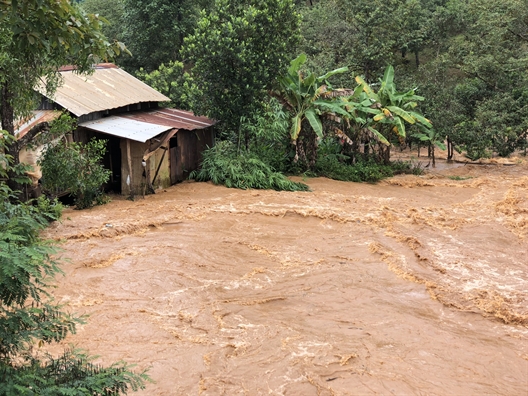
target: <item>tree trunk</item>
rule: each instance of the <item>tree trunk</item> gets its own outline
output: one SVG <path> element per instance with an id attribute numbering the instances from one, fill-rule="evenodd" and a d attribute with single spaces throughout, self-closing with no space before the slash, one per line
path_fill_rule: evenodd
<path id="1" fill-rule="evenodd" d="M 10 136 L 15 136 L 14 129 L 14 109 L 12 105 L 13 94 L 10 90 L 10 87 L 6 81 L 1 88 L 0 116 L 1 118 L 2 129 L 6 131 Z M 16 181 L 16 173 L 11 168 L 19 164 L 19 156 L 20 148 L 18 142 L 16 141 L 8 145 L 6 152 L 11 158 L 11 166 L 8 170 L 8 176 L 7 185 L 15 192 L 22 192 L 22 184 Z"/>
<path id="2" fill-rule="evenodd" d="M 300 132 L 299 137 L 296 142 L 296 146 L 297 162 L 303 167 L 307 170 L 313 169 L 317 159 L 318 146 L 317 141 L 317 136 L 313 129 L 307 125 L 305 125 L 303 120 L 303 125 Z"/>
<path id="3" fill-rule="evenodd" d="M 390 152 L 391 146 L 386 146 L 382 144 L 380 144 L 379 147 L 379 156 L 380 162 L 384 165 L 390 165 Z"/>
<path id="4" fill-rule="evenodd" d="M 246 152 L 249 152 L 250 148 L 250 136 L 249 131 L 246 127 L 245 129 L 245 146 Z"/>
<path id="5" fill-rule="evenodd" d="M 448 154 L 447 159 L 448 161 L 452 161 L 453 157 L 453 144 L 450 138 L 448 136 L 447 138 L 447 148 Z"/>

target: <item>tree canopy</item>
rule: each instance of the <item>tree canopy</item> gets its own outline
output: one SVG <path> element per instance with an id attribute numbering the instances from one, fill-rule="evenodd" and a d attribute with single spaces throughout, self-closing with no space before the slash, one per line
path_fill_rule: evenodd
<path id="1" fill-rule="evenodd" d="M 15 130 L 14 123 L 17 118 L 27 117 L 35 107 L 38 98 L 34 90 L 37 85 L 44 85 L 48 95 L 52 95 L 60 81 L 59 68 L 64 65 L 75 65 L 77 73 L 88 73 L 92 70 L 93 64 L 113 57 L 126 49 L 121 42 L 109 42 L 101 32 L 103 22 L 97 15 L 84 13 L 82 9 L 66 0 L 38 0 L 16 1 L 7 0 L 0 3 L 0 116 L 2 127 L 8 134 L 13 135 Z M 36 135 L 48 128 L 48 124 L 40 124 L 31 130 L 20 140 L 10 142 L 7 149 L 16 165 L 20 149 Z M 11 187 L 15 190 L 19 189 L 14 177 L 10 177 Z"/>
<path id="2" fill-rule="evenodd" d="M 182 55 L 184 61 L 190 65 L 196 94 L 192 110 L 221 121 L 223 129 L 236 133 L 240 133 L 241 117 L 251 115 L 280 72 L 289 62 L 289 56 L 299 39 L 299 16 L 291 0 L 267 0 L 261 1 L 251 0 L 241 1 L 217 0 L 211 13 L 202 11 L 194 33 L 185 39 Z"/>

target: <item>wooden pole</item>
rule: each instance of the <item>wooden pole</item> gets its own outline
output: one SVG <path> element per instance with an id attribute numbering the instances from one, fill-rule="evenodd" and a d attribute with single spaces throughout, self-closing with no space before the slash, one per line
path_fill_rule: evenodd
<path id="1" fill-rule="evenodd" d="M 133 195 L 132 192 L 133 181 L 132 172 L 132 163 L 131 154 L 130 141 L 131 140 L 127 139 L 127 154 L 128 172 L 128 176 L 130 179 L 129 191 L 131 196 Z"/>

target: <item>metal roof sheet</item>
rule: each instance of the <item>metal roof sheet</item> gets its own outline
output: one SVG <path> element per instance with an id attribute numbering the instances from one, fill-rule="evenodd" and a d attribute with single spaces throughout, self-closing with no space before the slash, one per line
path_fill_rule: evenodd
<path id="1" fill-rule="evenodd" d="M 148 111 L 124 113 L 118 115 L 120 117 L 138 120 L 144 122 L 167 126 L 178 129 L 194 130 L 206 128 L 215 124 L 216 122 L 206 117 L 195 116 L 192 112 L 168 108 L 160 109 Z"/>
<path id="2" fill-rule="evenodd" d="M 15 122 L 15 134 L 19 140 L 21 138 L 33 127 L 40 123 L 52 121 L 56 119 L 61 115 L 61 111 L 51 110 L 39 110 L 31 112 L 34 114 L 31 118 Z"/>
<path id="3" fill-rule="evenodd" d="M 165 131 L 172 129 L 172 127 L 160 125 L 144 122 L 126 117 L 115 116 L 111 116 L 93 121 L 84 122 L 78 125 L 86 128 L 111 135 L 133 140 L 138 141 L 143 143 Z"/>
<path id="4" fill-rule="evenodd" d="M 170 101 L 170 99 L 116 66 L 103 64 L 95 66 L 93 74 L 89 75 L 80 75 L 66 68 L 59 72 L 63 79 L 63 83 L 56 91 L 53 97 L 49 98 L 79 117 L 94 112 L 107 110 L 143 102 L 153 102 Z M 46 97 L 45 91 L 41 85 L 37 90 Z"/>

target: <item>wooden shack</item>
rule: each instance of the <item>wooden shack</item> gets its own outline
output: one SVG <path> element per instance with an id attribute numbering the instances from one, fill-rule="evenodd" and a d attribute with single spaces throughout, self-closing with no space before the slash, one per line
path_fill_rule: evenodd
<path id="1" fill-rule="evenodd" d="M 39 91 L 43 96 L 39 109 L 42 113 L 47 110 L 60 110 L 69 112 L 78 122 L 78 127 L 73 136 L 73 141 L 86 142 L 92 138 L 107 139 L 107 152 L 103 163 L 111 172 L 111 178 L 106 189 L 129 195 L 143 194 L 161 187 L 166 187 L 183 180 L 200 165 L 202 151 L 214 144 L 214 121 L 204 117 L 197 117 L 191 112 L 169 108 L 163 108 L 161 104 L 169 102 L 168 98 L 113 64 L 100 64 L 95 66 L 93 74 L 86 76 L 77 74 L 74 69 L 67 67 L 61 69 L 63 83 L 57 90 L 53 97 L 47 98 L 43 89 Z"/>

